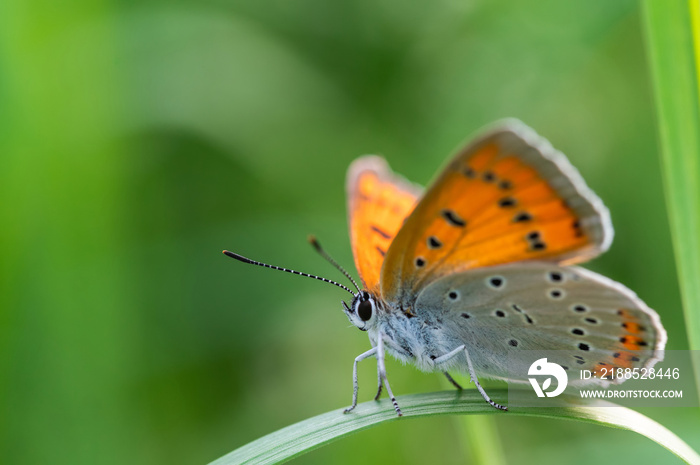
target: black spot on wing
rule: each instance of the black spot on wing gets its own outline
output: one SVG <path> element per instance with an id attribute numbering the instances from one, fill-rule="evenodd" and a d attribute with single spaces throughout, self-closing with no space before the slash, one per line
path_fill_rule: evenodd
<path id="1" fill-rule="evenodd" d="M 386 239 L 390 239 L 392 236 L 379 228 L 378 226 L 372 225 L 371 228 L 372 231 L 379 234 L 381 236 Z"/>
<path id="2" fill-rule="evenodd" d="M 457 213 L 452 210 L 448 209 L 444 209 L 440 212 L 442 216 L 450 225 L 458 227 L 463 227 L 466 225 L 466 221 L 461 218 Z"/>
<path id="3" fill-rule="evenodd" d="M 512 197 L 503 197 L 505 198 L 501 198 L 498 202 L 499 207 L 504 208 L 512 207 L 516 205 L 516 200 Z"/>
<path id="4" fill-rule="evenodd" d="M 434 236 L 430 236 L 427 241 L 428 245 L 429 248 L 433 249 L 437 249 L 442 247 L 442 242 Z"/>
<path id="5" fill-rule="evenodd" d="M 559 299 L 563 297 L 564 295 L 563 291 L 560 289 L 553 289 L 549 291 L 549 297 L 553 299 Z"/>
<path id="6" fill-rule="evenodd" d="M 495 289 L 499 289 L 500 288 L 504 285 L 505 281 L 503 277 L 497 276 L 493 276 L 488 279 L 488 282 L 489 286 Z"/>
<path id="7" fill-rule="evenodd" d="M 523 211 L 524 212 L 520 212 L 514 216 L 512 221 L 517 223 L 518 222 L 526 222 L 532 220 L 532 215 L 527 212 Z"/>
<path id="8" fill-rule="evenodd" d="M 516 304 L 512 304 L 511 307 L 517 312 L 523 315 L 523 316 L 528 324 L 534 324 L 534 322 L 530 316 Z"/>

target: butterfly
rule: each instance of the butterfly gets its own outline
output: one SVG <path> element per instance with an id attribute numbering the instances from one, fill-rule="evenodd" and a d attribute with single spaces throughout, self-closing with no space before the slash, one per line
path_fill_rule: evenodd
<path id="1" fill-rule="evenodd" d="M 649 368 L 662 359 L 667 335 L 657 314 L 626 287 L 603 276 L 573 265 L 592 259 L 608 249 L 614 236 L 609 212 L 565 157 L 521 121 L 511 119 L 497 122 L 456 153 L 426 190 L 393 173 L 384 159 L 368 155 L 355 160 L 348 170 L 346 185 L 351 245 L 361 287 L 313 241 L 317 249 L 355 284 L 357 292 L 331 280 L 250 260 L 228 251 L 223 252 L 242 261 L 320 279 L 342 287 L 354 296 L 350 304 L 343 302 L 343 310 L 354 326 L 368 333 L 372 348 L 356 357 L 353 366 L 353 398 L 347 414 L 356 407 L 358 399 L 357 363 L 372 356 L 377 359 L 378 383 L 377 400 L 384 385 L 398 415 L 403 415 L 389 384 L 385 364 L 386 353 L 427 372 L 443 372 L 456 387 L 461 388 L 448 373 L 454 369 L 468 374 L 487 403 L 498 409 L 508 410 L 491 399 L 479 382 L 479 377 L 524 382 L 528 380 L 514 379 L 507 358 L 516 351 L 554 350 L 563 352 L 556 361 L 565 370 L 589 370 L 595 374 L 620 368 Z"/>

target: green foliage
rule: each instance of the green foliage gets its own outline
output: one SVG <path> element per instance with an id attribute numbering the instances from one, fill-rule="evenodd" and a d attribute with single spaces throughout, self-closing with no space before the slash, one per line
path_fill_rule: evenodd
<path id="1" fill-rule="evenodd" d="M 393 410 L 390 402 L 369 402 L 359 405 L 353 414 L 344 415 L 337 410 L 311 418 L 279 430 L 242 447 L 211 463 L 210 465 L 271 464 L 282 463 L 290 459 L 357 431 L 385 422 L 394 421 L 405 421 L 409 419 L 437 415 L 469 414 L 510 416 L 521 415 L 563 420 L 574 420 L 637 432 L 660 444 L 689 464 L 700 464 L 700 456 L 684 442 L 666 428 L 638 412 L 603 401 L 596 407 L 529 408 L 523 409 L 513 408 L 506 412 L 499 411 L 487 404 L 475 389 L 459 392 L 452 391 L 406 396 L 398 399 L 405 412 L 404 417 L 399 419 Z M 493 391 L 494 399 L 507 399 L 507 391 Z M 570 402 L 575 406 L 576 399 L 571 397 Z"/>
<path id="2" fill-rule="evenodd" d="M 691 349 L 700 351 L 700 246 L 700 121 L 698 93 L 699 76 L 694 58 L 700 51 L 700 14 L 697 2 L 689 1 L 658 2 L 647 0 L 645 6 L 650 61 L 655 86 L 660 137 L 660 153 L 665 181 L 665 191 L 685 316 L 687 335 Z M 700 390 L 700 358 L 696 358 L 696 383 Z M 694 45 L 691 31 L 691 17 L 696 40 Z"/>
<path id="3" fill-rule="evenodd" d="M 365 336 L 349 326 L 339 307 L 340 291 L 320 283 L 248 267 L 220 255 L 224 247 L 260 260 L 337 278 L 337 274 L 306 245 L 306 236 L 313 232 L 341 263 L 352 269 L 345 219 L 344 173 L 351 160 L 364 153 L 381 153 L 397 171 L 424 185 L 465 136 L 499 117 L 520 117 L 565 153 L 611 210 L 617 236 L 610 251 L 589 266 L 631 288 L 661 315 L 672 349 L 688 349 L 658 165 L 656 126 L 638 2 L 631 0 L 493 0 L 410 2 L 391 0 L 343 2 L 234 0 L 161 2 L 6 0 L 0 2 L 0 381 L 0 462 L 16 464 L 100 464 L 206 463 L 243 444 L 318 413 L 338 410 L 350 403 L 352 359 L 369 347 Z M 532 417 L 492 415 L 507 463 L 571 464 L 609 461 L 623 451 L 629 463 L 667 463 L 668 453 L 640 436 L 577 422 L 560 423 Z M 476 450 L 455 427 L 456 417 L 437 416 L 412 422 L 390 421 L 298 458 L 298 463 L 429 463 L 439 454 L 442 465 L 460 464 Z M 644 412 L 698 449 L 697 409 L 650 409 Z M 439 390 L 440 379 L 390 361 L 387 366 L 394 391 L 401 395 Z M 360 399 L 368 399 L 377 377 L 374 365 L 360 366 Z"/>

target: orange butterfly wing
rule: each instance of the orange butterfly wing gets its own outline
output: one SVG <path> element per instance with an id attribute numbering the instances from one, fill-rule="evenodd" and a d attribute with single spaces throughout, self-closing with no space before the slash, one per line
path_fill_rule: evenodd
<path id="1" fill-rule="evenodd" d="M 608 211 L 562 154 L 554 150 L 551 145 L 519 121 L 508 120 L 467 146 L 456 155 L 429 188 L 394 239 L 386 255 L 381 272 L 381 296 L 409 308 L 420 289 L 441 276 L 474 268 L 527 260 L 548 261 L 561 264 L 578 263 L 591 258 L 607 249 L 612 239 L 612 228 Z"/>
<path id="2" fill-rule="evenodd" d="M 348 203 L 348 210 L 351 242 L 355 263 L 365 288 L 379 294 L 380 272 L 384 258 L 393 239 L 414 207 L 422 189 L 393 174 L 383 159 L 375 156 L 365 156 L 354 161 L 349 168 L 346 184 Z"/>

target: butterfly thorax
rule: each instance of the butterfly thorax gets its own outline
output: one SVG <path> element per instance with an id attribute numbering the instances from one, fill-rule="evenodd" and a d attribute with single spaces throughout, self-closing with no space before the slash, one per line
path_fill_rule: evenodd
<path id="1" fill-rule="evenodd" d="M 420 311 L 420 309 L 414 309 L 414 316 L 409 316 L 397 307 L 381 315 L 375 334 L 369 334 L 371 340 L 381 333 L 386 343 L 387 351 L 400 361 L 413 363 L 420 369 L 428 372 L 438 370 L 443 371 L 450 368 L 443 366 L 438 369 L 432 361 L 453 350 L 464 342 L 452 337 L 444 329 L 443 315 Z M 461 359 L 455 358 L 453 362 L 458 363 Z"/>
<path id="2" fill-rule="evenodd" d="M 445 370 L 446 366 L 436 367 L 432 361 L 436 358 L 447 353 L 463 343 L 445 332 L 443 326 L 443 319 L 446 315 L 432 311 L 422 311 L 419 307 L 408 312 L 395 303 L 385 301 L 368 291 L 362 291 L 355 298 L 346 312 L 351 322 L 360 329 L 368 332 L 372 346 L 376 347 L 381 333 L 384 343 L 385 350 L 398 360 L 404 363 L 413 363 L 420 369 L 424 371 Z M 454 363 L 459 363 L 459 358 L 455 358 Z"/>

